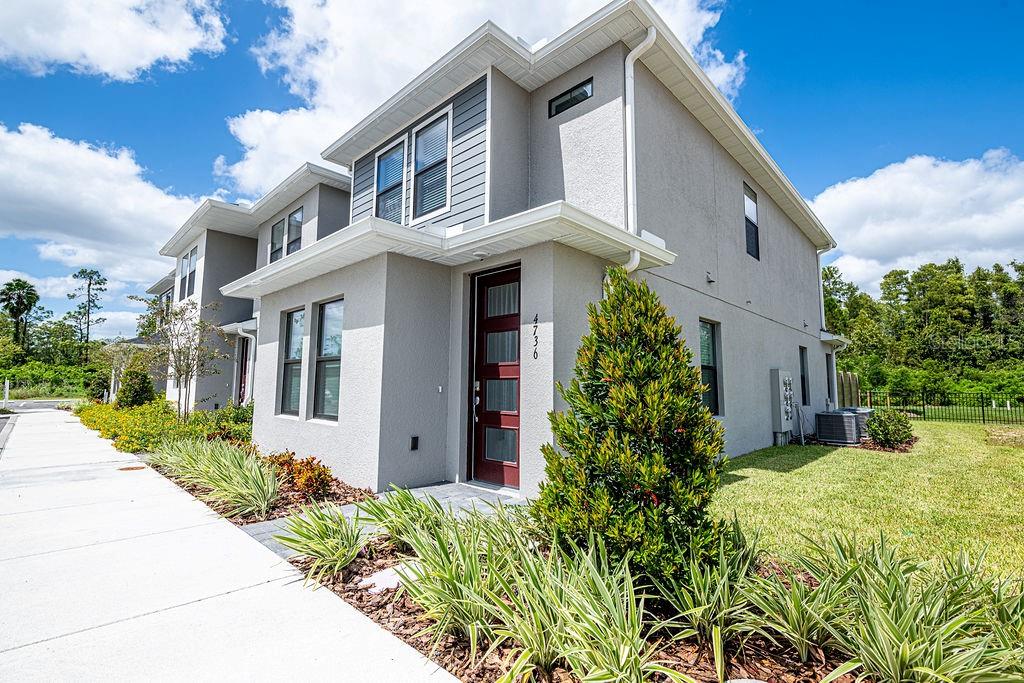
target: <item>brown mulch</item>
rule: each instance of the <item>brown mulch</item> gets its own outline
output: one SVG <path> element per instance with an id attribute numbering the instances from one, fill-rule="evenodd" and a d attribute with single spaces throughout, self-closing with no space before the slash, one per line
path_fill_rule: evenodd
<path id="1" fill-rule="evenodd" d="M 223 504 L 203 499 L 206 490 L 181 480 L 158 467 L 153 469 L 204 503 L 213 510 L 234 524 L 241 526 L 289 516 L 298 512 L 302 505 L 313 501 L 295 489 L 289 480 L 282 481 L 278 500 L 275 506 L 265 518 L 250 516 L 227 517 L 229 508 Z M 332 502 L 338 505 L 345 505 L 373 498 L 373 493 L 368 489 L 362 489 L 354 487 L 334 478 L 329 493 L 326 497 L 316 499 L 320 501 Z"/>
<path id="2" fill-rule="evenodd" d="M 483 683 L 493 681 L 505 673 L 512 661 L 512 646 L 502 646 L 484 659 L 479 651 L 475 662 L 471 660 L 468 642 L 452 637 L 442 638 L 436 647 L 431 635 L 422 633 L 430 623 L 419 606 L 398 589 L 386 589 L 374 595 L 358 584 L 380 570 L 400 564 L 400 555 L 386 539 L 375 538 L 342 574 L 326 579 L 320 584 L 338 595 L 383 627 L 466 683 Z M 747 640 L 742 652 L 728 665 L 729 678 L 752 678 L 774 683 L 813 683 L 821 680 L 842 662 L 817 651 L 809 663 L 801 663 L 794 651 L 781 651 L 771 642 L 758 638 Z M 717 683 L 712 654 L 691 641 L 665 642 L 660 655 L 666 666 L 689 675 L 701 683 Z M 572 683 L 579 680 L 569 672 L 561 669 L 554 672 L 553 683 Z M 784 567 L 770 561 L 760 569 L 763 574 L 785 574 Z M 294 557 L 290 562 L 305 574 L 312 561 Z M 838 679 L 840 683 L 851 683 L 855 677 L 847 675 Z"/>
<path id="3" fill-rule="evenodd" d="M 999 446 L 1024 447 L 1024 428 L 1016 427 L 1001 427 L 988 427 L 987 432 L 988 437 L 987 440 L 990 445 Z"/>
<path id="4" fill-rule="evenodd" d="M 865 439 L 856 447 L 864 449 L 878 451 L 894 453 L 905 453 L 910 451 L 920 438 L 914 435 L 909 442 L 897 446 L 893 448 L 885 447 L 869 438 Z"/>
<path id="5" fill-rule="evenodd" d="M 279 497 L 277 502 L 266 518 L 261 519 L 253 517 L 241 517 L 229 518 L 232 522 L 238 525 L 242 525 L 270 520 L 290 516 L 298 512 L 302 505 L 312 502 L 306 495 L 297 490 L 287 478 L 281 483 Z M 316 500 L 320 502 L 330 502 L 339 505 L 345 505 L 359 502 L 375 497 L 369 489 L 356 488 L 334 477 L 328 496 Z"/>

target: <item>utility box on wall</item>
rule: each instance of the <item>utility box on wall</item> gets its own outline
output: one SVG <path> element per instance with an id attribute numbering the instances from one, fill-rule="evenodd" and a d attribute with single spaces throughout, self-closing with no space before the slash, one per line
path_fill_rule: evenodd
<path id="1" fill-rule="evenodd" d="M 770 369 L 770 378 L 772 409 L 772 430 L 775 436 L 775 445 L 783 445 L 788 443 L 789 435 L 793 428 L 793 421 L 795 414 L 793 380 L 790 372 L 778 369 Z"/>

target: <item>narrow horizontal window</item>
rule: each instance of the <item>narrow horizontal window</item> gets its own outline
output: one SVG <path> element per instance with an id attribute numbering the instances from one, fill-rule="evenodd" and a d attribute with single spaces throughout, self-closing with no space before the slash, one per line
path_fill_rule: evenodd
<path id="1" fill-rule="evenodd" d="M 448 201 L 448 158 L 449 136 L 449 116 L 446 114 L 416 132 L 413 139 L 414 157 L 413 202 L 413 219 L 444 209 Z"/>
<path id="2" fill-rule="evenodd" d="M 549 118 L 553 117 L 578 104 L 592 97 L 593 93 L 593 79 L 591 78 L 582 83 L 549 100 Z"/>
<path id="3" fill-rule="evenodd" d="M 403 141 L 377 157 L 376 176 L 376 216 L 396 223 L 403 223 L 405 145 Z"/>

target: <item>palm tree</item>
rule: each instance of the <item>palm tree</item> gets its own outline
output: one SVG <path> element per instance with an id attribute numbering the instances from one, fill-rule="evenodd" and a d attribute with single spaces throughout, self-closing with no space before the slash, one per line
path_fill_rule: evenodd
<path id="1" fill-rule="evenodd" d="M 39 300 L 39 294 L 32 284 L 21 278 L 16 278 L 7 282 L 0 290 L 0 305 L 10 317 L 14 324 L 15 337 L 14 341 L 24 348 L 27 335 L 27 315 Z"/>

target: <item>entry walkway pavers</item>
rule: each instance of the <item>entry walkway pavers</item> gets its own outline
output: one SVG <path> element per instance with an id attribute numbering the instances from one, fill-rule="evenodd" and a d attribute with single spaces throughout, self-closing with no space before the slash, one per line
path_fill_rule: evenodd
<path id="1" fill-rule="evenodd" d="M 20 414 L 0 457 L 0 680 L 274 680 L 317 677 L 345 681 L 453 681 L 448 674 L 329 591 L 304 587 L 301 575 L 286 562 L 131 455 L 118 452 L 67 413 L 47 410 Z"/>

